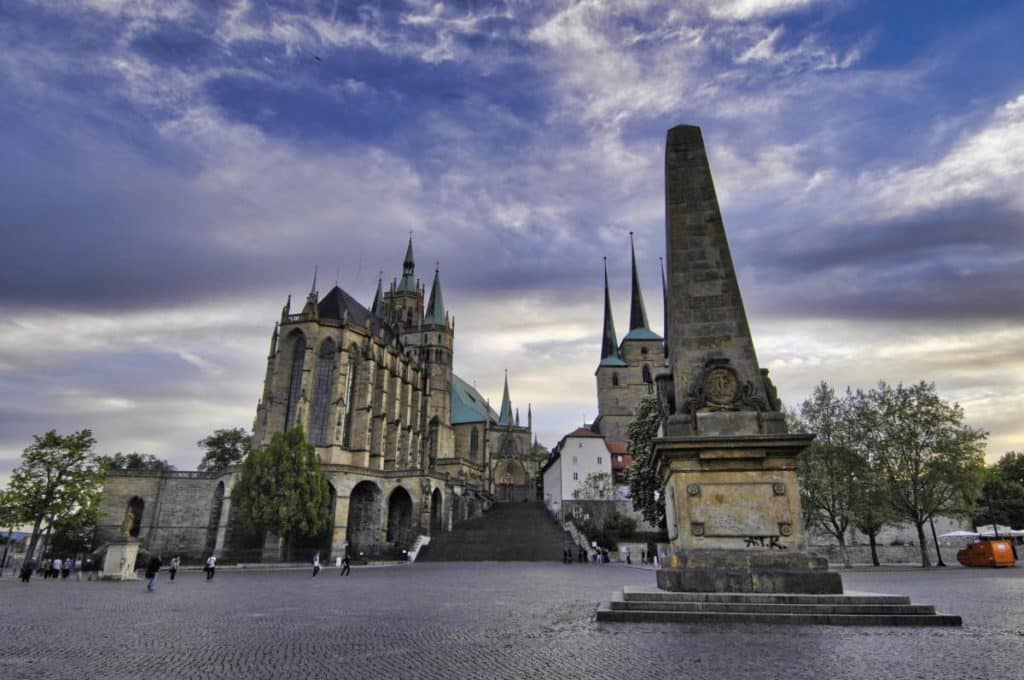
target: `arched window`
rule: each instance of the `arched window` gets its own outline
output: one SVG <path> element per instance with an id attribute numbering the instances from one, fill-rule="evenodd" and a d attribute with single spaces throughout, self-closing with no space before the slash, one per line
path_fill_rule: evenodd
<path id="1" fill-rule="evenodd" d="M 138 537 L 140 533 L 145 504 L 142 498 L 135 496 L 130 499 L 126 507 L 125 520 L 127 527 L 127 533 L 132 537 Z"/>
<path id="2" fill-rule="evenodd" d="M 617 372 L 614 372 L 612 378 L 612 385 L 615 386 L 619 386 L 619 376 Z"/>
<path id="3" fill-rule="evenodd" d="M 346 412 L 344 424 L 343 439 L 342 447 L 351 448 L 352 444 L 352 434 L 354 415 L 357 383 L 358 361 L 358 352 L 356 348 L 352 347 L 349 352 L 349 358 L 347 375 L 346 400 Z"/>
<path id="4" fill-rule="evenodd" d="M 315 444 L 324 445 L 331 445 L 332 435 L 330 424 L 331 403 L 334 390 L 336 358 L 336 344 L 329 338 L 322 343 L 317 357 L 316 372 L 310 429 L 311 439 Z"/>
<path id="5" fill-rule="evenodd" d="M 653 382 L 649 365 L 644 364 L 642 368 L 642 376 L 643 382 L 647 383 L 651 383 Z"/>
<path id="6" fill-rule="evenodd" d="M 299 398 L 301 391 L 302 376 L 306 343 L 305 336 L 297 332 L 293 349 L 289 387 L 289 394 L 287 403 L 285 423 L 286 429 L 290 429 L 296 425 Z"/>
<path id="7" fill-rule="evenodd" d="M 479 432 L 477 428 L 473 427 L 470 434 L 470 453 L 471 459 L 476 460 L 479 450 Z"/>

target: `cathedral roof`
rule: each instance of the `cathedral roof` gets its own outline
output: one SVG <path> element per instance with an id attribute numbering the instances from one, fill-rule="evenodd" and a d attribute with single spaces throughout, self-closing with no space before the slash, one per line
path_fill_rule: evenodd
<path id="1" fill-rule="evenodd" d="M 347 309 L 348 318 L 354 323 L 365 326 L 370 315 L 369 311 L 354 298 L 338 286 L 334 286 L 318 304 L 318 310 L 321 318 L 334 319 L 340 320 L 344 318 L 344 313 Z"/>
<path id="2" fill-rule="evenodd" d="M 513 424 L 512 415 L 512 410 L 509 392 L 507 376 L 507 371 L 506 369 L 505 377 L 503 395 L 499 419 L 498 422 L 501 425 L 505 425 L 509 426 Z"/>
<path id="3" fill-rule="evenodd" d="M 398 292 L 409 292 L 416 293 L 418 289 L 416 284 L 414 272 L 415 266 L 411 234 L 410 236 L 403 264 L 403 274 L 397 288 Z"/>
<path id="4" fill-rule="evenodd" d="M 639 280 L 632 232 L 630 232 L 632 276 L 631 297 L 630 330 L 622 340 L 661 340 L 662 338 L 650 330 Z"/>
<path id="5" fill-rule="evenodd" d="M 452 414 L 451 421 L 453 425 L 466 423 L 490 421 L 496 423 L 498 419 L 498 414 L 488 406 L 486 399 L 470 384 L 453 374 L 452 379 Z"/>

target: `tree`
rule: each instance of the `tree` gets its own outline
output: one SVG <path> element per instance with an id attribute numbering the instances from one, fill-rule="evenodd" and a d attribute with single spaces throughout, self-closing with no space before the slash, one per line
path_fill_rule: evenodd
<path id="1" fill-rule="evenodd" d="M 127 454 L 118 452 L 112 455 L 97 456 L 96 461 L 104 471 L 134 471 L 161 472 L 173 470 L 174 466 L 167 461 L 150 454 L 142 454 L 135 452 Z"/>
<path id="2" fill-rule="evenodd" d="M 638 403 L 634 419 L 628 427 L 627 434 L 629 439 L 627 451 L 633 457 L 633 462 L 627 471 L 627 479 L 634 510 L 638 511 L 651 526 L 663 527 L 665 523 L 664 499 L 660 495 L 661 487 L 653 459 L 654 453 L 653 443 L 660 430 L 662 417 L 659 401 L 655 398 L 649 397 L 643 399 Z"/>
<path id="3" fill-rule="evenodd" d="M 900 384 L 894 387 L 882 382 L 866 395 L 864 414 L 868 422 L 866 441 L 882 475 L 895 516 L 913 524 L 917 531 L 923 568 L 930 566 L 924 529 L 925 524 L 937 514 L 968 514 L 978 493 L 983 462 L 983 446 L 988 433 L 965 424 L 963 410 L 958 404 L 948 404 L 937 395 L 934 384 L 923 382 L 907 387 Z"/>
<path id="4" fill-rule="evenodd" d="M 1004 478 L 1016 482 L 1024 487 L 1024 453 L 1020 452 L 1010 451 L 1003 455 L 996 464 L 1001 471 Z"/>
<path id="5" fill-rule="evenodd" d="M 883 528 L 893 522 L 893 513 L 889 499 L 885 478 L 869 458 L 866 472 L 858 481 L 858 487 L 850 519 L 853 526 L 868 537 L 873 566 L 880 566 L 877 550 L 877 537 Z"/>
<path id="6" fill-rule="evenodd" d="M 33 556 L 45 523 L 52 526 L 72 525 L 87 518 L 102 488 L 103 478 L 92 450 L 95 442 L 90 430 L 84 429 L 66 436 L 60 435 L 53 429 L 40 436 L 34 435 L 32 444 L 23 451 L 21 465 L 13 471 L 4 499 L 7 505 L 13 508 L 17 521 L 32 524 L 32 531 L 27 552 L 28 557 Z"/>
<path id="7" fill-rule="evenodd" d="M 803 429 L 816 434 L 815 439 L 797 459 L 803 509 L 808 525 L 823 531 L 837 540 L 844 564 L 848 569 L 851 565 L 846 543 L 846 534 L 850 526 L 862 480 L 868 473 L 867 459 L 856 449 L 853 396 L 848 389 L 845 397 L 837 398 L 833 388 L 823 381 L 815 389 L 813 395 L 801 404 L 800 421 L 793 423 L 793 430 Z"/>
<path id="8" fill-rule="evenodd" d="M 982 491 L 978 500 L 973 518 L 974 525 L 999 524 L 1013 528 L 1024 526 L 1024 486 L 1008 475 L 1001 458 L 999 463 L 985 469 Z"/>
<path id="9" fill-rule="evenodd" d="M 198 466 L 198 471 L 217 472 L 231 466 L 239 465 L 251 449 L 252 437 L 244 428 L 218 429 L 212 434 L 197 442 L 198 446 L 204 450 L 204 455 Z"/>
<path id="10" fill-rule="evenodd" d="M 320 467 L 319 458 L 300 426 L 284 432 L 274 434 L 269 446 L 253 450 L 242 463 L 238 479 L 231 493 L 231 499 L 245 528 L 251 531 L 269 531 L 287 541 L 295 537 L 313 537 L 325 529 L 330 521 L 330 493 L 327 479 Z"/>

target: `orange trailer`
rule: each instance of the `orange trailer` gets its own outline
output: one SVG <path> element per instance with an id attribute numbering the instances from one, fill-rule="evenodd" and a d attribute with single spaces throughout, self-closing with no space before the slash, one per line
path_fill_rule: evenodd
<path id="1" fill-rule="evenodd" d="M 983 538 L 968 545 L 957 553 L 957 560 L 963 565 L 969 567 L 1014 567 L 1016 562 L 1013 549 L 1009 539 Z"/>

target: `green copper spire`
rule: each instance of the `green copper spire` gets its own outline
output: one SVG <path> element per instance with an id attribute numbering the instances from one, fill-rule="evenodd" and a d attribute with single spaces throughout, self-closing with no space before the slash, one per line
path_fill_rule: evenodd
<path id="1" fill-rule="evenodd" d="M 640 286 L 633 239 L 633 232 L 630 232 L 632 271 L 631 309 L 630 322 L 630 330 L 623 340 L 660 340 L 662 339 L 650 330 Z"/>
<path id="2" fill-rule="evenodd" d="M 445 312 L 439 276 L 439 269 L 435 268 L 435 275 L 428 303 L 423 321 L 425 325 L 445 325 Z"/>
<path id="3" fill-rule="evenodd" d="M 599 366 L 628 366 L 620 355 L 613 322 L 608 281 L 607 266 L 607 258 L 604 258 L 604 294 L 605 298 L 603 335 L 601 360 Z"/>
<path id="4" fill-rule="evenodd" d="M 511 426 L 513 417 L 508 385 L 507 372 L 506 368 L 505 375 L 503 395 L 498 424 L 506 426 Z"/>
<path id="5" fill-rule="evenodd" d="M 412 236 L 410 235 L 406 252 L 403 264 L 403 274 L 397 289 L 398 292 L 411 292 L 415 293 L 417 290 L 414 272 L 415 266 L 412 243 Z"/>

